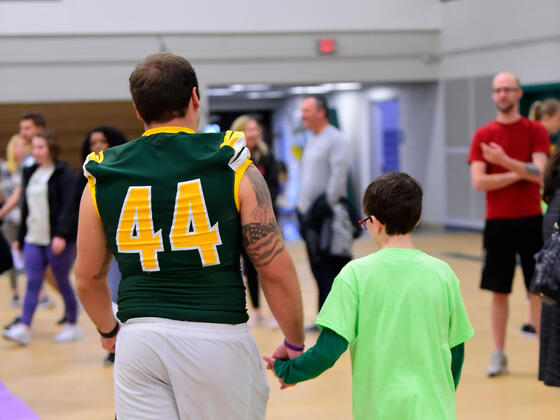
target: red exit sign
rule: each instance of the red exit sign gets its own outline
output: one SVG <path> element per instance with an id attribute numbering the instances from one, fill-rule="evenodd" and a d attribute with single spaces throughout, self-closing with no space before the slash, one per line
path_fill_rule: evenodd
<path id="1" fill-rule="evenodd" d="M 336 40 L 332 38 L 324 38 L 318 40 L 318 52 L 321 54 L 331 54 L 335 53 L 336 49 Z"/>

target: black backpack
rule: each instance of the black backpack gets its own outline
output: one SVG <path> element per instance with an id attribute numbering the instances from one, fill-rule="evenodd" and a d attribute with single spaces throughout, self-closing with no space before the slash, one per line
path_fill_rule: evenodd
<path id="1" fill-rule="evenodd" d="M 552 305 L 560 303 L 560 230 L 557 223 L 555 223 L 553 231 L 550 237 L 541 250 L 535 256 L 536 261 L 534 274 L 530 286 L 530 292 L 541 298 L 546 303 Z"/>

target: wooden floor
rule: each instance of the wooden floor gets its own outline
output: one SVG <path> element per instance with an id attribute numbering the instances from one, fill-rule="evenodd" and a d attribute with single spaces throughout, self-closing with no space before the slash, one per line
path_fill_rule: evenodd
<path id="1" fill-rule="evenodd" d="M 481 239 L 479 234 L 471 233 L 424 232 L 415 235 L 415 243 L 418 248 L 448 261 L 460 279 L 464 298 L 476 335 L 467 343 L 465 364 L 461 383 L 457 395 L 458 419 L 495 420 L 557 419 L 560 412 L 560 389 L 546 387 L 537 381 L 538 341 L 521 336 L 518 331 L 526 316 L 527 309 L 521 275 L 517 272 L 511 307 L 507 344 L 511 375 L 504 377 L 489 379 L 484 375 L 492 348 L 489 321 L 489 308 L 490 296 L 478 289 L 480 263 L 476 257 L 480 256 Z M 54 323 L 62 313 L 62 303 L 58 300 L 55 309 L 37 311 L 35 316 L 31 346 L 22 348 L 4 340 L 0 341 L 0 379 L 11 392 L 21 398 L 44 420 L 89 420 L 112 419 L 114 415 L 112 391 L 112 369 L 101 365 L 105 354 L 99 346 L 97 334 L 86 316 L 82 314 L 80 322 L 85 332 L 84 340 L 60 345 L 51 340 L 58 330 Z M 271 389 L 267 419 L 273 420 L 296 419 L 351 419 L 351 375 L 348 351 L 332 369 L 313 381 L 282 391 L 272 376 L 269 381 Z M 306 322 L 312 323 L 316 310 L 316 289 L 308 267 L 302 243 L 292 243 L 288 245 L 296 263 L 304 296 Z M 253 332 L 261 353 L 271 353 L 282 338 L 280 331 L 257 326 Z M 0 321 L 3 325 L 19 313 L 9 306 L 8 278 L 0 277 Z M 355 256 L 362 256 L 376 249 L 366 238 L 356 241 Z M 314 344 L 317 335 L 308 335 L 307 346 Z"/>

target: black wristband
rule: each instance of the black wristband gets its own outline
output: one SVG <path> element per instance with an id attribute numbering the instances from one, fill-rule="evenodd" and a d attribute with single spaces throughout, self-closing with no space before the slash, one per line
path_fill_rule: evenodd
<path id="1" fill-rule="evenodd" d="M 98 329 L 97 330 L 100 335 L 104 338 L 111 338 L 117 335 L 118 332 L 120 328 L 120 324 L 118 320 L 117 319 L 115 327 L 110 332 L 106 333 L 104 333 Z"/>

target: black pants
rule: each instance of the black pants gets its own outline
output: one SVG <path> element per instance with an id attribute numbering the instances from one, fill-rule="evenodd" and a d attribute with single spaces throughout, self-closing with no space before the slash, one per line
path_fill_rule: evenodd
<path id="1" fill-rule="evenodd" d="M 305 236 L 306 247 L 312 272 L 315 278 L 318 288 L 318 312 L 321 309 L 331 289 L 335 278 L 343 267 L 352 259 L 348 257 L 332 256 L 319 252 L 317 245 L 317 241 L 313 237 L 313 233 L 308 232 Z"/>

